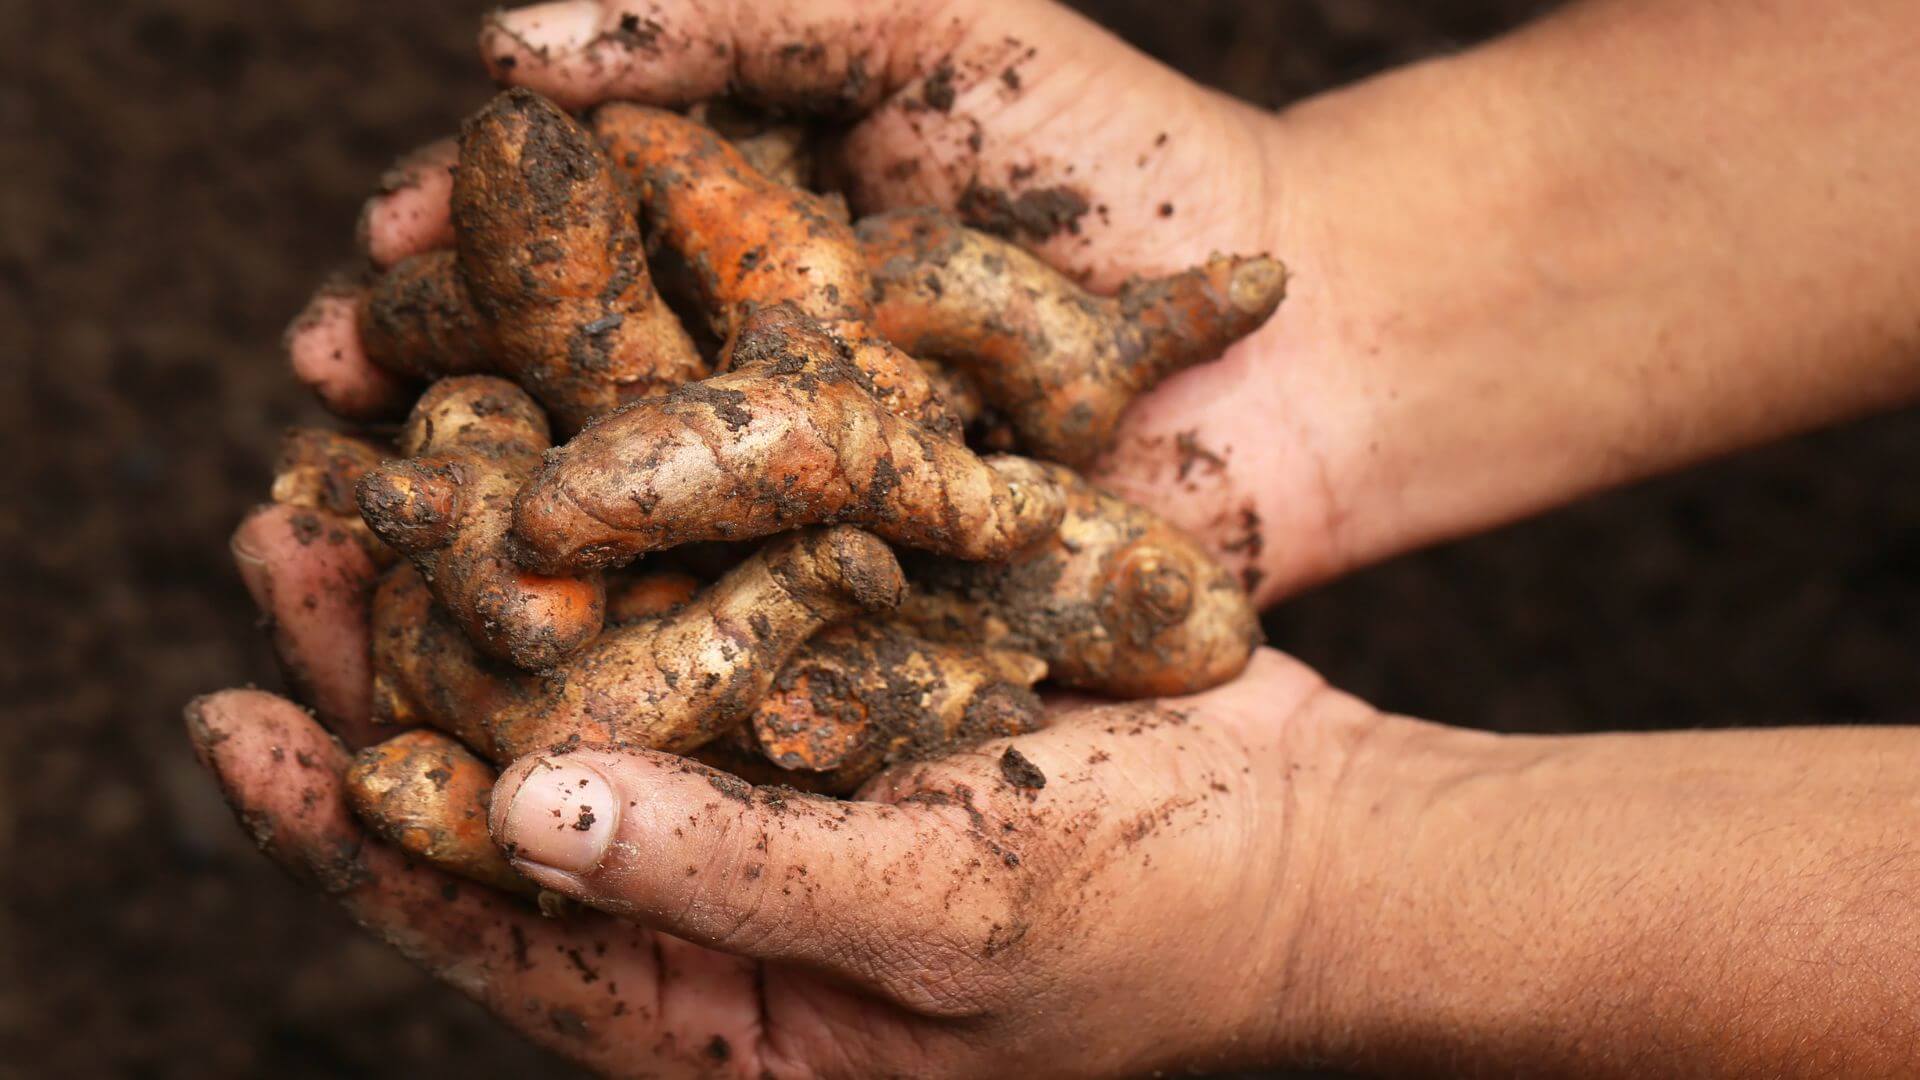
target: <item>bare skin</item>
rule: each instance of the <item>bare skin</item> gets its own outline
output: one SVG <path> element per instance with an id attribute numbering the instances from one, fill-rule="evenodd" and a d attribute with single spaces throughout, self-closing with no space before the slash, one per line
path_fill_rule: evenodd
<path id="1" fill-rule="evenodd" d="M 1908 207 L 1920 144 L 1910 137 L 1920 11 L 1892 0 L 1848 6 L 1594 0 L 1500 42 L 1301 105 L 1275 123 L 1176 80 L 1062 10 L 1035 4 L 689 4 L 573 2 L 499 16 L 483 46 L 495 75 L 585 104 L 610 96 L 689 100 L 735 77 L 754 93 L 862 113 L 843 150 L 864 177 L 858 208 L 960 202 L 968 180 L 1038 163 L 1032 190 L 1062 184 L 1067 161 L 1111 218 L 1030 242 L 1044 258 L 1111 286 L 1130 273 L 1168 272 L 1263 233 L 1297 273 L 1288 315 L 1219 361 L 1169 379 L 1130 412 L 1103 476 L 1238 557 L 1266 600 L 1353 566 L 1710 455 L 1916 398 L 1920 256 Z M 1103 1048 L 1075 1065 L 1094 1072 L 1298 1059 L 1382 1070 L 1543 1074 L 1912 1075 L 1920 929 L 1911 903 L 1914 730 L 1895 728 L 1516 739 L 1479 735 L 1379 714 L 1265 652 L 1243 679 L 1192 702 L 1196 722 L 1141 732 L 1088 717 L 1011 742 L 1051 780 L 1040 792 L 1000 787 L 991 748 L 874 787 L 836 832 L 784 817 L 757 876 L 739 839 L 773 822 L 765 794 L 735 802 L 654 758 L 579 757 L 613 793 L 644 785 L 666 797 L 620 813 L 604 838 L 562 846 L 514 823 L 516 797 L 558 774 L 539 758 L 509 770 L 494 800 L 498 828 L 542 885 L 753 959 L 688 961 L 673 974 L 657 1024 L 594 1012 L 572 1054 L 609 1072 L 981 1073 L 1047 1042 Z M 1061 845 L 1094 875 L 1019 897 L 1030 926 L 1011 951 L 984 948 L 1002 891 L 972 889 L 962 910 L 877 897 L 874 879 L 904 849 L 934 862 L 976 852 L 965 815 L 898 797 L 921 783 L 992 793 L 981 823 L 1047 839 L 1017 853 L 1025 866 Z M 516 1010 L 523 998 L 557 992 L 551 970 L 515 972 L 498 937 L 474 940 L 471 897 L 440 907 L 392 874 L 346 894 L 354 911 L 550 1045 L 563 1037 Z M 289 729 L 288 706 L 249 697 L 219 699 L 215 766 L 245 811 L 288 797 L 271 740 Z M 1127 861 L 1098 828 L 1072 841 L 1043 828 L 1093 790 L 1100 820 L 1143 824 L 1126 888 L 1102 896 L 1103 868 Z M 1164 800 L 1213 790 L 1189 770 L 1235 759 L 1246 772 L 1202 822 L 1154 828 Z M 873 997 L 748 995 L 752 975 L 785 967 L 837 973 Z M 624 16 L 662 41 L 725 40 L 725 62 L 668 67 L 620 45 Z M 719 1064 L 691 1052 L 723 1021 L 761 1038 Z M 950 55 L 958 71 L 949 109 L 927 109 L 924 80 Z M 318 848 L 289 824 L 268 850 L 299 866 Z M 745 827 L 672 832 L 665 815 L 681 808 Z M 1009 36 L 1022 42 L 1017 94 L 990 61 Z M 1075 912 L 1143 931 L 1115 952 Z M 1102 752 L 1116 769 L 1095 785 L 1059 783 Z M 812 36 L 825 60 L 796 69 L 779 49 Z M 799 863 L 813 889 L 776 892 Z M 1213 965 L 1205 986 L 1188 982 L 1193 959 Z M 1184 994 L 1206 1007 L 1154 1011 Z"/>

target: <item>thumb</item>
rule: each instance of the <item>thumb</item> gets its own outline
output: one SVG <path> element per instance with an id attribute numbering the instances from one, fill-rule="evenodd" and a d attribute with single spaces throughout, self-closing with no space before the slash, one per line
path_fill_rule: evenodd
<path id="1" fill-rule="evenodd" d="M 789 962 L 847 977 L 881 991 L 902 990 L 977 961 L 979 946 L 1008 923 L 1009 870 L 1019 858 L 981 858 L 984 838 L 971 805 L 943 799 L 897 805 L 837 801 L 780 788 L 758 788 L 699 763 L 655 752 L 593 747 L 523 757 L 501 776 L 492 799 L 491 827 L 518 870 L 546 888 L 703 945 L 752 958 Z"/>

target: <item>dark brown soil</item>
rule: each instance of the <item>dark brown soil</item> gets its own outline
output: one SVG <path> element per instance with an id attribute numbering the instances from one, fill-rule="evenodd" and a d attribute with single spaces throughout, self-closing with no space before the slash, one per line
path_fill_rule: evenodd
<path id="1" fill-rule="evenodd" d="M 225 551 L 226 532 L 264 491 L 278 430 L 320 416 L 281 368 L 278 333 L 322 277 L 348 255 L 358 201 L 397 154 L 446 130 L 487 95 L 468 43 L 484 3 L 400 4 L 370 0 L 19 0 L 0 6 L 0 365 L 3 377 L 6 631 L 0 789 L 0 1070 L 40 1076 L 531 1076 L 551 1063 L 372 942 L 257 856 L 189 755 L 179 711 L 190 695 L 231 683 L 279 683 Z M 1460 723 L 1530 731 L 1905 716 L 1920 693 L 1920 494 L 1903 467 L 1920 456 L 1920 418 L 1907 415 L 1807 439 L 1381 568 L 1293 603 L 1268 620 L 1273 640 L 1382 705 Z M 1527 0 L 1197 0 L 1116 0 L 1091 6 L 1114 28 L 1205 79 L 1269 104 L 1488 34 L 1535 6 Z"/>

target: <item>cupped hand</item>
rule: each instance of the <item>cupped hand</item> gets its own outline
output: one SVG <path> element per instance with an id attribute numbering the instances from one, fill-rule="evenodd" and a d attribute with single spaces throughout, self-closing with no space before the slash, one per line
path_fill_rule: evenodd
<path id="1" fill-rule="evenodd" d="M 1276 1054 L 1292 1036 L 1292 1003 L 1310 998 L 1318 967 L 1297 944 L 1311 928 L 1320 807 L 1345 742 L 1373 715 L 1279 654 L 1262 651 L 1239 682 L 1192 698 L 1128 705 L 1060 704 L 1044 731 L 883 774 L 849 803 L 754 787 L 682 759 L 649 752 L 586 748 L 525 758 L 504 773 L 493 799 L 493 828 L 524 874 L 597 910 L 552 920 L 513 900 L 408 861 L 357 826 L 340 797 L 347 751 L 297 705 L 259 691 L 228 691 L 189 707 L 188 731 L 242 821 L 272 858 L 339 899 L 357 921 L 536 1041 L 608 1074 L 981 1074 L 998 1070 L 1112 1074 L 1175 1065 L 1227 1066 Z M 338 603 L 281 604 L 277 642 L 316 699 L 351 701 L 364 694 L 364 670 L 310 660 L 364 645 L 365 621 Z M 257 593 L 271 598 L 314 581 L 344 581 L 328 546 L 303 541 L 281 508 L 252 517 L 236 538 Z"/>
<path id="2" fill-rule="evenodd" d="M 1291 256 L 1285 191 L 1275 168 L 1279 127 L 1271 115 L 1199 86 L 1154 62 L 1075 13 L 1046 0 L 696 2 L 692 0 L 566 0 L 494 14 L 481 30 L 481 57 L 498 81 L 536 90 L 574 108 L 617 98 L 676 106 L 727 94 L 844 121 L 835 156 L 858 213 L 934 203 L 1007 233 L 1100 291 L 1133 275 L 1169 273 L 1201 262 L 1214 252 Z M 1098 479 L 1206 539 L 1263 601 L 1331 572 L 1345 557 L 1334 549 L 1332 496 L 1317 465 L 1339 411 L 1317 408 L 1282 358 L 1309 347 L 1289 304 L 1269 325 L 1215 362 L 1174 376 L 1130 409 Z M 334 409 L 352 417 L 405 408 L 407 388 L 369 363 L 358 339 L 351 294 L 324 288 L 288 334 L 293 368 Z M 389 173 L 361 216 L 361 240 L 376 267 L 452 243 L 449 215 L 451 144 L 443 141 L 410 156 Z"/>

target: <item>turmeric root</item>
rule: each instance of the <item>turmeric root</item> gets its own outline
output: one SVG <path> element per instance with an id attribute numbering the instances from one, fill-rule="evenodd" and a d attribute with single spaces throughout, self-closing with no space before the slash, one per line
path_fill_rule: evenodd
<path id="1" fill-rule="evenodd" d="M 359 312 L 360 339 L 373 362 L 387 371 L 421 380 L 453 375 L 504 371 L 491 322 L 480 315 L 457 267 L 457 251 L 448 247 L 404 258 L 374 281 Z"/>
<path id="2" fill-rule="evenodd" d="M 742 153 L 709 128 L 673 113 L 625 102 L 601 106 L 592 120 L 614 163 L 634 180 L 657 235 L 693 267 L 718 336 L 730 342 L 754 308 L 788 301 L 821 323 L 851 351 L 853 363 L 870 377 L 882 402 L 893 412 L 957 439 L 958 425 L 917 363 L 877 333 L 872 324 L 871 283 L 850 226 L 819 197 L 757 172 Z"/>
<path id="3" fill-rule="evenodd" d="M 370 601 L 370 649 L 373 672 L 371 714 L 375 722 L 399 728 L 431 727 L 452 735 L 487 758 L 495 758 L 485 718 L 515 705 L 523 696 L 520 685 L 532 676 L 481 654 L 445 606 L 436 602 L 425 580 L 411 564 L 394 567 L 377 585 Z"/>
<path id="4" fill-rule="evenodd" d="M 814 637 L 781 672 L 751 719 L 756 743 L 767 759 L 783 770 L 815 774 L 808 788 L 826 794 L 849 794 L 881 769 L 898 762 L 933 757 L 992 738 L 1023 733 L 1038 727 L 1043 709 L 1031 686 L 1047 675 L 1047 664 L 1023 652 L 931 642 L 891 625 L 862 621 L 830 629 Z"/>
<path id="5" fill-rule="evenodd" d="M 390 461 L 365 474 L 356 493 L 364 518 L 379 537 L 411 559 L 466 632 L 488 654 L 528 668 L 551 668 L 599 632 L 604 612 L 604 589 L 597 578 L 547 576 L 525 572 L 506 555 L 512 498 L 550 443 L 545 420 L 535 403 L 512 383 L 483 375 L 447 378 L 432 385 L 417 403 L 400 435 L 399 448 L 408 460 Z"/>
<path id="6" fill-rule="evenodd" d="M 517 89 L 502 93 L 463 125 L 452 197 L 457 249 L 425 254 L 403 261 L 378 281 L 362 312 L 362 336 L 375 363 L 418 378 L 492 370 L 512 376 L 549 410 L 560 428 L 571 433 L 593 417 L 706 373 L 694 344 L 652 285 L 631 205 L 590 133 L 539 96 Z"/>
<path id="7" fill-rule="evenodd" d="M 608 583 L 607 622 L 611 625 L 619 625 L 646 618 L 670 614 L 689 604 L 700 591 L 701 581 L 692 575 L 678 571 L 668 570 L 638 574 L 617 583 Z"/>
<path id="8" fill-rule="evenodd" d="M 958 443 L 936 437 L 887 411 L 840 344 L 792 305 L 755 310 L 739 329 L 730 372 L 636 404 L 595 424 L 552 455 L 515 500 L 513 529 L 515 555 L 528 567 L 550 573 L 583 572 L 695 540 L 752 538 L 811 524 L 849 521 L 897 543 L 969 560 L 1001 558 L 1049 534 L 1061 518 L 1061 498 L 1039 464 L 1012 457 L 981 459 Z"/>
<path id="9" fill-rule="evenodd" d="M 813 149 L 807 128 L 799 123 L 780 122 L 767 113 L 732 101 L 718 100 L 696 104 L 687 111 L 687 117 L 711 129 L 731 143 L 754 170 L 767 178 L 791 187 L 805 188 L 813 172 Z"/>
<path id="10" fill-rule="evenodd" d="M 384 461 L 387 453 L 370 442 L 322 428 L 291 428 L 285 434 L 276 463 L 270 496 L 274 503 L 328 513 L 330 524 L 337 524 L 357 540 L 377 566 L 385 567 L 393 562 L 397 553 L 376 537 L 360 515 L 354 493 L 361 476 Z"/>
<path id="11" fill-rule="evenodd" d="M 965 227 L 942 211 L 920 208 L 868 217 L 855 227 L 876 289 L 873 325 L 887 338 L 914 356 L 938 358 L 974 377 L 987 402 L 1006 415 L 1027 453 L 1082 468 L 1109 445 L 1120 416 L 1133 399 L 1176 371 L 1217 358 L 1226 347 L 1262 326 L 1285 296 L 1286 270 L 1271 257 L 1212 257 L 1205 266 L 1167 277 L 1127 281 L 1115 298 L 1096 297 L 1013 243 Z"/>
<path id="12" fill-rule="evenodd" d="M 381 716 L 427 723 L 457 735 L 498 763 L 575 738 L 679 752 L 690 750 L 747 720 L 793 652 L 817 630 L 856 615 L 891 610 L 905 589 L 898 565 L 887 545 L 867 533 L 845 526 L 801 532 L 775 539 L 677 611 L 611 628 L 568 664 L 543 676 L 513 672 L 481 659 L 400 569 L 377 592 L 373 644 L 376 708 Z"/>
<path id="13" fill-rule="evenodd" d="M 914 586 L 897 617 L 929 638 L 1024 651 L 1045 660 L 1052 678 L 1066 685 L 1121 698 L 1181 695 L 1225 683 L 1242 671 L 1260 637 L 1256 612 L 1234 576 L 1190 537 L 1156 515 L 1099 490 L 1065 467 L 1043 466 L 1066 495 L 1067 512 L 1055 536 L 1000 563 L 978 565 L 924 557 L 908 564 Z"/>
<path id="14" fill-rule="evenodd" d="M 374 833 L 414 857 L 445 870 L 504 891 L 534 897 L 540 889 L 513 870 L 489 834 L 487 807 L 496 777 L 495 770 L 449 736 L 429 730 L 409 731 L 358 752 L 345 777 L 345 796 L 352 810 Z"/>

